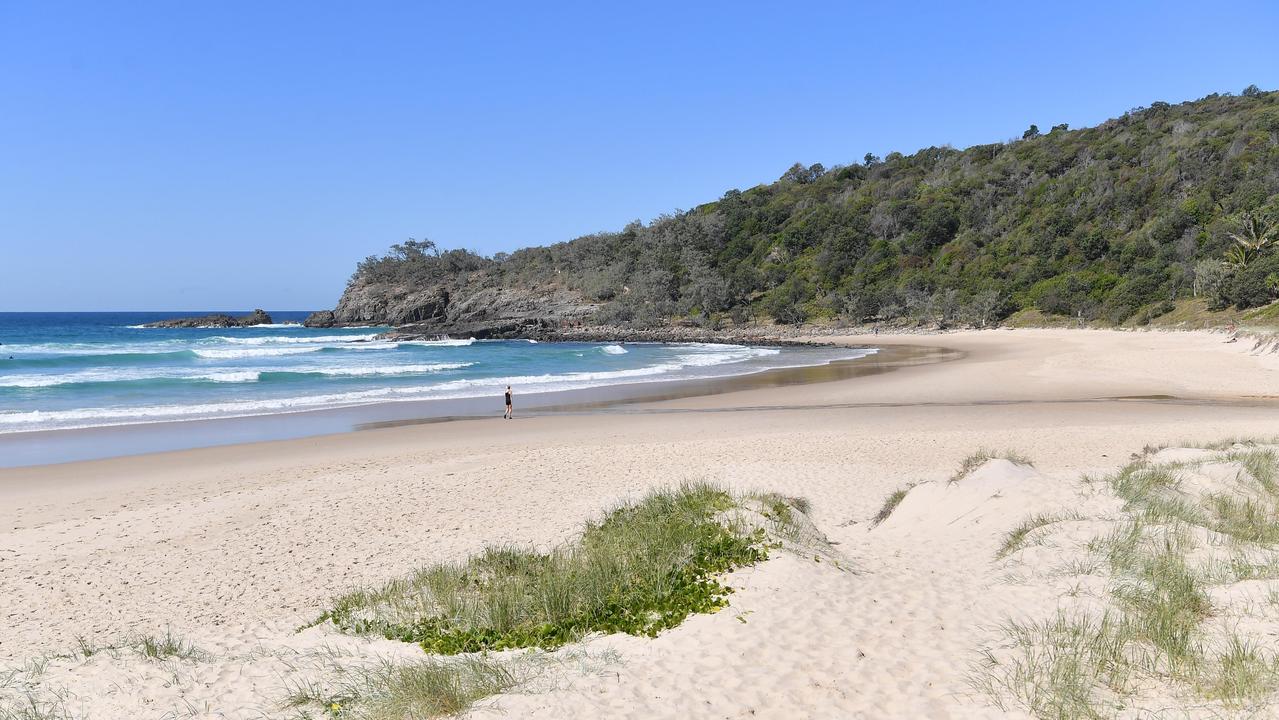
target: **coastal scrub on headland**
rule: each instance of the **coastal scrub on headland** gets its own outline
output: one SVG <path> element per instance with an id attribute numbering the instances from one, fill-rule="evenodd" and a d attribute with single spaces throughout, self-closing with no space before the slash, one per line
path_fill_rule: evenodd
<path id="1" fill-rule="evenodd" d="M 1027 131 L 1020 139 L 960 149 L 942 146 L 829 168 L 795 165 L 773 183 L 725 193 L 721 199 L 622 229 L 487 258 L 463 249 L 442 250 L 429 240 L 401 242 L 387 255 L 361 261 L 334 312 L 316 314 L 312 324 L 377 323 L 412 325 L 416 331 L 498 337 L 529 336 L 588 323 L 626 329 L 664 327 L 739 328 L 756 323 L 886 322 L 986 326 L 1002 320 L 1144 325 L 1170 314 L 1223 325 L 1245 309 L 1266 305 L 1279 296 L 1279 174 L 1279 94 L 1250 87 L 1239 96 L 1216 94 L 1180 104 L 1156 102 L 1090 128 Z"/>

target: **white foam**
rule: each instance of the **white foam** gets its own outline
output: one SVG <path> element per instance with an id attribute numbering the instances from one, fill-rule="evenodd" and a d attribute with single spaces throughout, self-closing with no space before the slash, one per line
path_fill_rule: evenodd
<path id="1" fill-rule="evenodd" d="M 0 376 L 0 387 L 38 388 L 65 385 L 93 383 L 128 382 L 151 380 L 201 380 L 217 382 L 249 382 L 258 380 L 259 370 L 233 370 L 191 373 L 190 369 L 176 368 L 170 370 L 142 368 L 113 368 L 115 369 L 91 370 L 62 374 L 16 375 Z"/>
<path id="2" fill-rule="evenodd" d="M 396 342 L 365 342 L 363 343 L 355 343 L 343 345 L 326 345 L 325 348 L 347 351 L 363 351 L 392 350 L 398 348 L 400 343 Z"/>
<path id="3" fill-rule="evenodd" d="M 4 345 L 3 350 L 8 353 L 34 354 L 68 356 L 164 353 L 179 351 L 184 348 L 184 342 L 180 340 L 162 340 L 140 344 L 118 343 L 105 344 L 85 343 L 37 343 Z"/>
<path id="4" fill-rule="evenodd" d="M 332 376 L 386 376 L 424 374 L 460 369 L 473 366 L 474 362 L 463 362 L 459 363 L 446 363 L 411 365 L 400 365 L 373 367 L 308 368 L 285 368 L 277 371 L 284 372 L 315 373 Z"/>
<path id="5" fill-rule="evenodd" d="M 619 345 L 613 344 L 600 347 L 599 350 L 605 354 L 616 355 L 627 354 L 628 352 L 625 348 Z"/>
<path id="6" fill-rule="evenodd" d="M 772 348 L 752 348 L 741 346 L 719 346 L 720 350 L 713 352 L 699 352 L 687 353 L 677 356 L 679 363 L 685 366 L 701 367 L 741 362 L 752 358 L 776 355 L 780 353 L 780 349 Z"/>
<path id="7" fill-rule="evenodd" d="M 217 325 L 207 326 L 194 326 L 194 328 L 167 328 L 144 324 L 128 325 L 122 327 L 128 329 L 212 329 L 233 330 L 250 329 L 273 328 L 285 328 L 302 327 L 302 323 L 294 321 L 295 322 L 271 323 L 266 323 L 253 325 L 225 327 Z"/>
<path id="8" fill-rule="evenodd" d="M 231 371 L 208 373 L 194 375 L 182 376 L 179 379 L 188 379 L 207 380 L 217 382 L 226 382 L 230 383 L 243 382 L 253 382 L 258 380 L 261 372 L 257 370 L 244 370 L 242 371 Z"/>
<path id="9" fill-rule="evenodd" d="M 268 336 L 241 338 L 222 336 L 214 336 L 206 339 L 210 341 L 215 341 L 240 345 L 306 344 L 347 343 L 364 342 L 374 340 L 379 335 L 376 333 L 362 334 L 309 336 Z"/>
<path id="10" fill-rule="evenodd" d="M 476 342 L 476 338 L 460 339 L 445 338 L 438 340 L 409 340 L 399 341 L 400 343 L 408 345 L 446 347 L 458 347 L 469 346 Z"/>
<path id="11" fill-rule="evenodd" d="M 98 381 L 86 374 L 79 374 L 71 375 L 37 375 L 25 376 L 21 375 L 7 376 L 0 376 L 0 387 L 9 387 L 32 388 L 57 386 L 74 382 L 93 382 Z M 105 377 L 100 381 L 110 381 L 116 379 L 113 377 Z"/>
<path id="12" fill-rule="evenodd" d="M 204 348 L 191 350 L 198 356 L 209 359 L 238 359 L 256 357 L 267 357 L 303 354 L 317 352 L 323 348 L 321 345 L 316 347 L 282 348 Z"/>
<path id="13" fill-rule="evenodd" d="M 95 370 L 58 374 L 0 376 L 0 387 L 37 388 L 76 384 L 168 380 L 207 381 L 225 383 L 258 382 L 262 373 L 283 373 L 316 374 L 339 377 L 419 375 L 455 370 L 473 366 L 471 362 L 408 365 L 332 367 L 291 366 L 283 367 L 236 368 L 218 371 L 200 371 L 192 372 L 193 368 L 124 368 Z"/>

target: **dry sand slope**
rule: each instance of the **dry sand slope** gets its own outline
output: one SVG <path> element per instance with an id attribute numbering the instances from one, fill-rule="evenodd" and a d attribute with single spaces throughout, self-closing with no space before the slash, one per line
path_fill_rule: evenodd
<path id="1" fill-rule="evenodd" d="M 685 479 L 707 479 L 740 490 L 770 490 L 810 499 L 812 519 L 845 560 L 837 565 L 787 553 L 733 575 L 730 608 L 697 617 L 655 639 L 602 636 L 539 659 L 528 685 L 478 703 L 477 716 L 499 708 L 510 717 L 1006 717 L 1022 712 L 1014 702 L 1000 707 L 973 690 L 968 678 L 984 647 L 999 649 L 1004 618 L 1048 618 L 1071 589 L 1032 548 L 1011 558 L 995 559 L 1006 533 L 1029 515 L 1075 507 L 1114 513 L 1114 499 L 1079 475 L 1114 471 L 1147 444 L 1279 434 L 1275 362 L 1219 335 L 1059 331 L 990 331 L 927 337 L 860 337 L 849 341 L 932 344 L 965 351 L 963 360 L 847 381 L 674 400 L 626 412 L 401 427 L 325 438 L 201 450 L 0 473 L 0 665 L 0 697 L 42 699 L 73 717 L 292 717 L 280 704 L 290 688 L 342 665 L 421 655 L 412 645 L 344 637 L 323 626 L 294 633 L 341 591 L 399 576 L 422 562 L 460 559 L 493 543 L 554 545 L 621 499 Z M 168 629 L 199 647 L 191 658 L 148 658 L 132 646 L 83 657 L 76 637 L 97 647 Z M 1014 450 L 1035 462 L 1033 471 L 995 460 L 953 486 L 945 482 L 977 447 Z M 889 492 L 922 481 L 884 524 L 869 528 Z M 1187 402 L 1122 398 L 1173 394 Z"/>

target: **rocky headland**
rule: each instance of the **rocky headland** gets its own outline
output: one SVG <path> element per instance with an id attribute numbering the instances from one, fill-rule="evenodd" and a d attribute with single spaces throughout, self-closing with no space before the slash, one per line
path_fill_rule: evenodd
<path id="1" fill-rule="evenodd" d="M 480 281 L 467 282 L 464 278 L 423 285 L 407 282 L 366 282 L 358 278 L 347 288 L 334 310 L 314 312 L 305 319 L 304 326 L 317 328 L 377 325 L 395 326 L 399 335 L 417 337 L 446 335 L 481 338 L 544 338 L 550 333 L 586 324 L 599 306 L 588 301 L 579 293 L 562 288 L 519 288 L 498 286 Z"/>

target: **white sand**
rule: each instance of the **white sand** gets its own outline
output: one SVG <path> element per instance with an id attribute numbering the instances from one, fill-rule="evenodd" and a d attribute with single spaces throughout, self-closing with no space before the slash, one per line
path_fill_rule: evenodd
<path id="1" fill-rule="evenodd" d="M 928 336 L 850 338 L 857 343 L 938 345 L 967 352 L 964 360 L 844 381 L 651 403 L 645 412 L 458 422 L 0 472 L 0 666 L 20 668 L 43 654 L 72 653 L 10 680 L 12 693 L 26 682 L 42 697 L 59 690 L 72 717 L 288 717 L 279 705 L 289 681 L 322 674 L 324 645 L 356 658 L 421 654 L 411 646 L 341 637 L 321 627 L 294 634 L 340 591 L 392 578 L 423 562 L 459 559 L 492 543 L 552 544 L 571 537 L 584 520 L 648 488 L 694 479 L 809 498 L 812 518 L 856 572 L 784 554 L 731 577 L 738 590 L 726 611 L 695 618 L 655 639 L 609 635 L 562 652 L 526 689 L 481 702 L 515 717 L 579 718 L 1005 717 L 964 682 L 977 652 L 1007 615 L 1040 616 L 1058 602 L 1053 583 L 1011 585 L 994 555 L 1005 532 L 1030 514 L 1072 503 L 1081 473 L 1113 470 L 1146 444 L 1278 434 L 1279 363 L 1219 334 L 996 330 Z M 200 661 L 154 661 L 127 649 L 83 658 L 74 653 L 78 635 L 100 644 L 171 628 L 207 651 Z M 943 485 L 962 459 L 982 446 L 1013 449 L 1035 461 L 1034 474 L 995 467 L 956 488 Z M 917 507 L 871 532 L 867 523 L 890 491 L 917 481 L 938 483 L 907 502 Z M 1104 399 L 1171 394 L 1194 402 Z"/>

